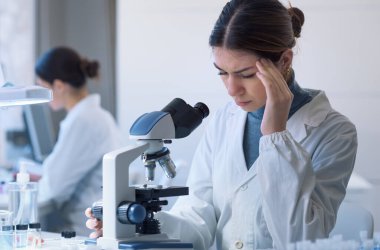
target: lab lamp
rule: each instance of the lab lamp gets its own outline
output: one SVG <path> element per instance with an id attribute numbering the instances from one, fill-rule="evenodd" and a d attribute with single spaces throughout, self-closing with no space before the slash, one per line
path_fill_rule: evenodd
<path id="1" fill-rule="evenodd" d="M 7 83 L 0 87 L 0 107 L 16 106 L 33 104 L 49 102 L 53 99 L 52 91 L 49 89 L 34 85 L 28 86 L 15 86 L 11 83 Z"/>

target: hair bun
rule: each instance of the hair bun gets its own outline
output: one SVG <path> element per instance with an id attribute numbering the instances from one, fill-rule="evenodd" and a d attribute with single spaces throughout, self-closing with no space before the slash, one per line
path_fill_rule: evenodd
<path id="1" fill-rule="evenodd" d="M 288 12 L 291 18 L 292 26 L 294 34 L 295 37 L 298 38 L 300 37 L 302 27 L 304 23 L 304 16 L 303 12 L 299 9 L 295 7 L 290 7 L 288 10 Z"/>
<path id="2" fill-rule="evenodd" d="M 98 76 L 99 64 L 97 61 L 89 61 L 86 59 L 82 59 L 82 69 L 85 75 L 89 77 L 90 78 L 94 78 Z"/>

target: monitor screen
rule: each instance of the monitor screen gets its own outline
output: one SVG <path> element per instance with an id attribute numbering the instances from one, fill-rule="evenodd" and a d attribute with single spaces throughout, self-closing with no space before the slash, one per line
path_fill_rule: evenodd
<path id="1" fill-rule="evenodd" d="M 57 137 L 57 129 L 54 124 L 51 112 L 48 104 L 36 104 L 32 105 L 24 106 L 23 110 L 23 114 L 25 123 L 26 131 L 28 135 L 32 152 L 32 156 L 34 161 L 42 163 L 46 158 L 52 151 L 56 141 Z"/>

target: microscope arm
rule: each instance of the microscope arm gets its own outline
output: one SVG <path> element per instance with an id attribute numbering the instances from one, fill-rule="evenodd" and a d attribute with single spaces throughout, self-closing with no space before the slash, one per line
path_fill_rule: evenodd
<path id="1" fill-rule="evenodd" d="M 147 142 L 138 146 L 131 146 L 116 150 L 106 154 L 103 158 L 103 233 L 103 237 L 98 241 L 103 242 L 108 240 L 113 241 L 133 237 L 135 236 L 135 225 L 127 225 L 120 223 L 115 215 L 118 207 L 120 203 L 126 200 L 131 201 L 135 201 L 135 189 L 129 186 L 129 165 L 147 149 L 149 145 Z"/>

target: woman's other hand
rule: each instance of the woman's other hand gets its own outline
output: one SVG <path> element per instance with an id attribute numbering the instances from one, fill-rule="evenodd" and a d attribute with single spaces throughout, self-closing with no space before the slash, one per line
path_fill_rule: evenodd
<path id="1" fill-rule="evenodd" d="M 96 230 L 90 234 L 89 237 L 92 238 L 97 238 L 101 236 L 102 236 L 103 231 L 102 228 L 102 221 L 99 220 L 94 217 L 91 211 L 91 208 L 87 208 L 85 212 L 85 215 L 89 218 L 86 222 L 87 229 L 88 228 L 94 230 Z"/>

